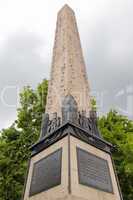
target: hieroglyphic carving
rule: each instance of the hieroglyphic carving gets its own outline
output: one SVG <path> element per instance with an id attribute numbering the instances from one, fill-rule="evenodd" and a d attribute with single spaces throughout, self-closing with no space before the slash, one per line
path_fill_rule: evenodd
<path id="1" fill-rule="evenodd" d="M 79 111 L 86 110 L 87 113 L 89 113 L 90 105 L 90 99 L 89 94 L 88 81 L 85 76 L 84 74 L 86 74 L 85 65 L 82 52 L 79 35 L 77 27 L 77 25 L 74 13 L 69 7 L 64 7 L 59 13 L 58 15 L 56 31 L 54 48 L 53 51 L 52 70 L 51 76 L 52 82 L 49 82 L 49 87 L 52 89 L 48 90 L 48 95 L 46 107 L 46 112 L 48 112 L 50 117 L 50 121 L 52 119 L 51 115 L 56 111 L 61 118 L 61 110 L 62 108 L 60 103 L 62 98 L 64 98 L 66 95 L 71 94 L 75 99 L 77 103 L 77 106 Z M 52 105 L 50 101 L 51 98 L 52 99 L 53 100 Z M 53 85 L 52 84 L 53 81 Z"/>

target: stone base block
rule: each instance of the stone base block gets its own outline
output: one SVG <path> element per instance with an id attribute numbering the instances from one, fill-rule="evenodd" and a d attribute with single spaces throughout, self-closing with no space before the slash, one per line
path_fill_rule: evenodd
<path id="1" fill-rule="evenodd" d="M 37 154 L 31 157 L 29 168 L 28 176 L 25 189 L 24 196 L 23 200 L 87 200 L 120 200 L 122 199 L 119 186 L 110 154 L 97 148 L 78 139 L 70 135 L 68 135 L 63 138 Z"/>

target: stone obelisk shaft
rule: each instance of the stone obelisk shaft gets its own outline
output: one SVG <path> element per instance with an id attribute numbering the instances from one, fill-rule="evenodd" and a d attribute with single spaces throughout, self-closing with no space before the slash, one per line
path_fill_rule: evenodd
<path id="1" fill-rule="evenodd" d="M 67 95 L 72 95 L 75 99 L 77 103 L 79 111 L 86 111 L 86 113 L 89 113 L 90 105 L 89 86 L 85 66 L 80 40 L 77 26 L 75 16 L 73 10 L 69 6 L 65 5 L 58 13 L 55 38 L 53 52 L 52 67 L 48 90 L 48 95 L 47 100 L 46 111 L 50 116 L 56 112 L 61 117 L 61 107 L 63 98 Z"/>

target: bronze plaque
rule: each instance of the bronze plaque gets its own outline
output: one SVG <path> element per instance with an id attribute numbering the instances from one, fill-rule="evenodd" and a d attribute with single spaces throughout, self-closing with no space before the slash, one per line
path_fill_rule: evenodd
<path id="1" fill-rule="evenodd" d="M 79 177 L 79 183 L 84 185 L 92 187 L 106 192 L 113 193 L 113 190 L 111 178 L 108 164 L 107 160 L 105 160 L 90 153 L 86 151 L 79 148 L 77 148 L 78 169 Z"/>
<path id="2" fill-rule="evenodd" d="M 31 183 L 29 196 L 31 196 L 33 195 L 49 189 L 53 187 L 61 184 L 61 167 L 62 149 L 60 149 L 55 152 L 42 159 L 35 163 L 33 167 L 33 171 Z"/>

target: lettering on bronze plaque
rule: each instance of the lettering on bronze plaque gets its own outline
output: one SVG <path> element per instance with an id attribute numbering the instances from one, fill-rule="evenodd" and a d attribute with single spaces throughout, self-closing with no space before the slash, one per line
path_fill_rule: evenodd
<path id="1" fill-rule="evenodd" d="M 107 160 L 105 160 L 90 153 L 86 151 L 79 148 L 77 148 L 78 169 L 79 177 L 79 183 L 84 185 L 92 187 L 106 192 L 113 193 L 113 190 L 111 178 L 108 164 Z"/>
<path id="2" fill-rule="evenodd" d="M 60 149 L 35 163 L 33 167 L 33 171 L 31 183 L 29 196 L 31 196 L 41 192 L 49 189 L 53 187 L 61 184 L 61 167 L 62 149 Z"/>

